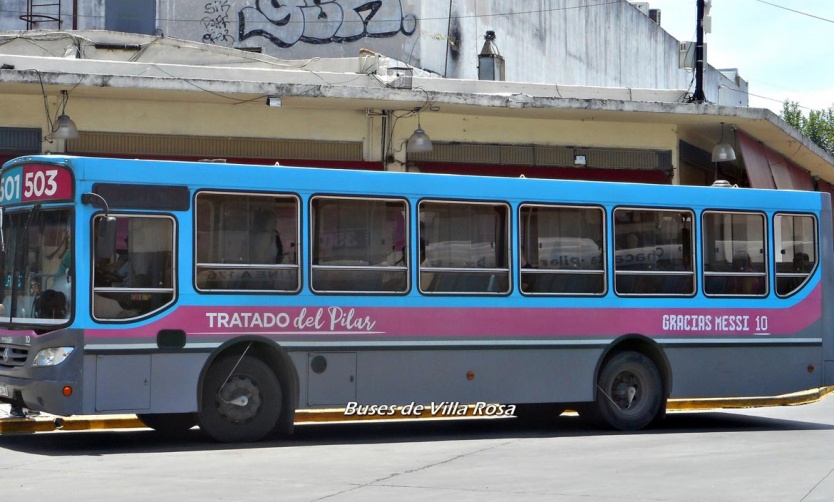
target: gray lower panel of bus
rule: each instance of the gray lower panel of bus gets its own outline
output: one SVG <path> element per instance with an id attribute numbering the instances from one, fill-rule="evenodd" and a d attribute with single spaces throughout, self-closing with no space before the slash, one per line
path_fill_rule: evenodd
<path id="1" fill-rule="evenodd" d="M 83 397 L 83 407 L 86 413 L 152 412 L 157 413 L 197 411 L 197 390 L 201 371 L 208 357 L 207 353 L 147 353 L 143 354 L 116 354 L 86 355 L 84 362 L 84 388 L 88 390 Z"/>
<path id="2" fill-rule="evenodd" d="M 299 375 L 299 407 L 325 407 L 344 406 L 350 402 L 377 404 L 439 403 L 444 401 L 506 403 L 591 400 L 593 371 L 601 352 L 600 348 L 581 350 L 372 350 L 349 352 L 324 351 L 318 352 L 297 351 L 289 353 Z M 84 388 L 92 390 L 83 396 L 83 413 L 156 413 L 196 411 L 199 376 L 208 356 L 202 353 L 118 354 L 86 355 L 84 363 Z"/>
<path id="3" fill-rule="evenodd" d="M 591 399 L 593 372 L 602 349 L 552 350 L 531 349 L 527 350 L 497 349 L 493 350 L 389 350 L 346 352 L 295 352 L 290 354 L 299 371 L 300 389 L 300 406 L 318 407 L 339 406 L 351 402 L 370 404 L 424 404 L 453 401 L 468 403 L 483 401 L 494 403 L 515 403 L 559 401 L 581 401 Z"/>
<path id="4" fill-rule="evenodd" d="M 380 350 L 289 352 L 299 376 L 299 407 L 304 408 L 339 407 L 351 402 L 366 404 L 427 404 L 445 402 L 475 403 L 481 401 L 495 403 L 579 402 L 593 399 L 593 375 L 603 349 L 598 347 L 568 349 Z M 820 346 L 759 345 L 755 346 L 668 346 L 664 348 L 673 372 L 672 398 L 737 397 L 778 395 L 823 386 L 823 361 Z M 199 376 L 209 354 L 204 353 L 87 355 L 84 359 L 83 413 L 118 413 L 122 412 L 155 413 L 196 411 Z"/>
<path id="5" fill-rule="evenodd" d="M 672 398 L 703 398 L 775 396 L 824 386 L 824 374 L 823 355 L 820 345 L 791 346 L 777 345 L 750 346 L 666 347 L 665 351 L 673 372 Z"/>
<path id="6" fill-rule="evenodd" d="M 435 403 L 443 401 L 515 403 L 560 402 L 568 403 L 593 400 L 593 374 L 603 349 L 595 348 L 577 349 L 403 351 L 331 352 L 294 353 L 291 358 L 300 370 L 300 406 L 318 407 L 337 406 L 350 402 L 381 404 Z M 664 347 L 673 375 L 671 398 L 689 398 L 774 396 L 822 386 L 824 369 L 820 347 L 816 345 L 795 346 L 775 345 L 747 346 Z"/>

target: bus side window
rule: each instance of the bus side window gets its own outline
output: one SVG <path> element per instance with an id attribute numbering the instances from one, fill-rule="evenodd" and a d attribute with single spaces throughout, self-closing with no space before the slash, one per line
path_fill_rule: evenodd
<path id="1" fill-rule="evenodd" d="M 692 264 L 693 214 L 691 210 L 636 208 L 617 208 L 614 212 L 614 245 L 615 291 L 621 295 L 643 295 L 685 296 L 695 294 L 695 272 Z"/>
<path id="2" fill-rule="evenodd" d="M 605 275 L 603 255 L 604 211 L 598 207 L 560 206 L 539 204 L 524 204 L 519 209 L 519 230 L 520 234 L 519 265 L 520 287 L 523 294 L 601 295 L 605 290 Z"/>
<path id="3" fill-rule="evenodd" d="M 405 293 L 408 288 L 408 235 L 404 228 L 408 213 L 407 201 L 397 199 L 340 197 L 321 197 L 313 197 L 311 204 L 311 249 L 312 257 L 311 288 L 318 293 L 341 293 L 346 292 L 369 293 Z"/>
<path id="4" fill-rule="evenodd" d="M 774 244 L 776 248 L 774 253 L 776 272 L 776 291 L 778 296 L 788 296 L 802 289 L 813 273 L 817 264 L 817 222 L 813 216 L 805 215 L 777 214 L 774 219 Z"/>
<path id="5" fill-rule="evenodd" d="M 765 245 L 765 219 L 764 214 L 714 211 L 705 211 L 702 216 L 703 226 L 703 267 L 704 293 L 708 296 L 765 296 L 768 290 Z"/>
<path id="6" fill-rule="evenodd" d="M 112 259 L 101 259 L 94 265 L 93 315 L 98 320 L 125 319 L 140 317 L 160 309 L 173 301 L 175 288 L 173 271 L 174 255 L 174 236 L 175 226 L 172 218 L 163 216 L 135 215 L 120 215 L 118 219 L 119 229 L 117 233 L 117 253 Z"/>
<path id="7" fill-rule="evenodd" d="M 204 191 L 197 194 L 195 215 L 196 247 L 195 270 L 197 289 L 202 292 L 223 291 L 269 292 L 296 293 L 300 288 L 300 281 L 298 257 L 295 251 L 299 230 L 299 203 L 297 197 L 286 195 L 222 193 Z"/>
<path id="8" fill-rule="evenodd" d="M 472 294 L 504 294 L 509 292 L 509 207 L 502 203 L 422 201 L 419 207 L 419 234 L 421 254 L 419 289 L 425 293 Z"/>

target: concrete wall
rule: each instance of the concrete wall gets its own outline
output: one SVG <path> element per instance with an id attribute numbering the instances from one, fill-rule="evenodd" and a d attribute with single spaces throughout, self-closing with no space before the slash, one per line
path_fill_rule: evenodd
<path id="1" fill-rule="evenodd" d="M 19 16 L 25 13 L 27 4 L 26 0 L 4 0 L 2 3 L 2 11 L 0 11 L 0 31 L 7 31 L 22 30 L 26 29 L 26 22 L 19 19 Z"/>
<path id="2" fill-rule="evenodd" d="M 32 13 L 40 16 L 61 17 L 60 29 L 65 30 L 104 29 L 104 6 L 105 0 L 78 0 L 78 12 L 74 14 L 72 10 L 73 6 L 73 0 L 35 0 L 34 3 L 51 4 L 60 2 L 60 11 L 58 6 L 48 5 L 33 8 Z M 0 5 L 0 31 L 17 31 L 26 30 L 30 28 L 26 20 L 19 18 L 27 13 L 28 0 L 1 0 Z M 35 22 L 30 29 L 37 30 L 59 30 L 59 24 L 55 21 L 42 17 L 36 16 L 32 18 Z"/>
<path id="3" fill-rule="evenodd" d="M 688 83 L 685 72 L 678 70 L 678 42 L 627 2 L 606 3 L 583 0 L 532 1 L 522 3 L 507 1 L 483 3 L 476 0 L 456 1 L 453 10 L 453 23 L 460 26 L 460 59 L 456 61 L 455 74 L 465 78 L 477 78 L 475 59 L 483 44 L 483 36 L 487 30 L 493 30 L 497 36 L 496 44 L 505 59 L 507 80 L 532 81 L 572 85 L 677 89 L 686 88 Z"/>
<path id="4" fill-rule="evenodd" d="M 364 0 L 156 0 L 157 25 L 163 35 L 233 48 L 251 48 L 281 59 L 299 59 L 358 56 L 362 49 L 372 50 L 449 78 L 477 79 L 477 59 L 487 29 L 497 33 L 496 46 L 505 60 L 507 81 L 587 86 L 664 89 L 690 89 L 693 73 L 679 68 L 679 42 L 628 2 L 600 2 L 593 0 L 488 0 L 377 0 L 375 4 Z M 746 107 L 746 94 L 731 91 L 739 88 L 739 80 L 708 67 L 703 85 L 708 102 Z M 105 0 L 78 0 L 79 14 L 73 19 L 70 1 L 64 0 L 64 28 L 69 29 L 74 21 L 80 29 L 105 29 Z M 0 27 L 7 30 L 26 29 L 14 10 L 25 11 L 26 0 L 5 0 Z"/>
<path id="5" fill-rule="evenodd" d="M 498 37 L 496 44 L 505 59 L 507 80 L 593 86 L 680 89 L 688 86 L 692 76 L 678 68 L 678 42 L 637 9 L 626 2 L 602 4 L 585 0 L 539 0 L 520 3 L 509 0 L 378 0 L 379 9 L 375 12 L 362 8 L 367 0 L 333 0 L 317 2 L 315 6 L 275 7 L 270 3 L 247 0 L 159 0 L 160 28 L 166 35 L 233 47 L 260 47 L 266 54 L 287 59 L 356 56 L 363 47 L 452 78 L 476 79 L 479 54 L 486 30 L 494 30 Z"/>
<path id="6" fill-rule="evenodd" d="M 366 48 L 392 56 L 407 53 L 413 49 L 419 52 L 420 47 L 413 45 L 420 40 L 418 27 L 422 13 L 414 10 L 421 1 L 379 0 L 369 8 L 364 8 L 368 0 L 326 0 L 318 2 L 300 0 L 275 2 L 250 0 L 158 0 L 159 27 L 165 35 L 233 47 L 259 47 L 267 54 L 286 59 L 304 59 L 316 57 L 353 57 L 359 54 L 360 49 Z"/>

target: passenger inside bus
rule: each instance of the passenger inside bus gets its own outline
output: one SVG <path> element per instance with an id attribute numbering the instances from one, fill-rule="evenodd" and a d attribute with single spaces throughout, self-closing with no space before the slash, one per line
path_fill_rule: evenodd
<path id="1" fill-rule="evenodd" d="M 63 242 L 63 245 L 57 250 L 60 251 L 63 247 L 63 252 L 56 274 L 60 276 L 63 275 L 65 276 L 69 274 L 72 261 L 72 257 L 71 248 L 72 250 L 70 233 L 66 232 Z"/>
<path id="2" fill-rule="evenodd" d="M 95 266 L 95 287 L 122 287 L 128 285 L 130 266 L 127 253 L 118 254 L 117 258 L 113 261 L 107 260 L 101 260 Z M 94 313 L 96 318 L 126 318 L 138 315 L 137 311 L 124 308 L 122 303 L 130 297 L 124 293 L 102 293 L 96 292 L 94 296 Z"/>
<path id="3" fill-rule="evenodd" d="M 749 295 L 762 293 L 762 284 L 759 277 L 747 275 L 740 275 L 735 277 L 732 283 L 732 289 L 731 293 Z M 748 274 L 755 271 L 752 265 L 752 261 L 749 254 L 745 251 L 735 251 L 733 258 L 733 272 L 740 273 L 744 273 Z"/>
<path id="4" fill-rule="evenodd" d="M 793 263 L 794 273 L 809 273 L 813 265 L 810 261 L 809 254 L 802 252 L 797 252 L 794 256 Z"/>
<path id="5" fill-rule="evenodd" d="M 60 243 L 51 254 L 46 255 L 44 265 L 44 281 L 38 283 L 32 303 L 32 315 L 37 318 L 46 319 L 67 319 L 69 310 L 69 299 L 71 292 L 69 277 L 69 272 L 72 257 L 69 236 L 69 232 L 65 231 Z M 46 270 L 60 256 L 60 260 L 54 273 L 50 273 Z M 45 289 L 40 291 L 41 283 Z"/>
<path id="6" fill-rule="evenodd" d="M 67 319 L 68 304 L 66 295 L 62 292 L 53 289 L 49 289 L 44 291 L 33 300 L 33 313 L 34 317 L 45 319 Z"/>

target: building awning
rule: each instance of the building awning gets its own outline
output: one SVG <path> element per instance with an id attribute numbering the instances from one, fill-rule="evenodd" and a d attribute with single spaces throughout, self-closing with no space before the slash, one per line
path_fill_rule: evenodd
<path id="1" fill-rule="evenodd" d="M 746 172 L 752 188 L 784 189 L 814 191 L 814 184 L 810 174 L 797 166 L 784 157 L 769 149 L 760 142 L 740 131 L 736 131 L 737 142 L 741 151 Z"/>
<path id="2" fill-rule="evenodd" d="M 758 188 L 775 189 L 776 187 L 769 165 L 764 146 L 740 131 L 736 131 L 737 142 L 743 158 L 743 162 L 751 188 Z"/>
<path id="3" fill-rule="evenodd" d="M 779 189 L 787 189 L 813 191 L 814 187 L 813 181 L 810 175 L 791 162 L 780 155 L 768 149 L 765 149 L 776 186 Z"/>

